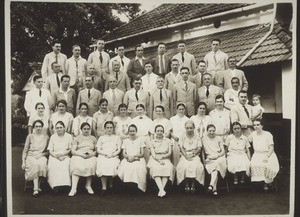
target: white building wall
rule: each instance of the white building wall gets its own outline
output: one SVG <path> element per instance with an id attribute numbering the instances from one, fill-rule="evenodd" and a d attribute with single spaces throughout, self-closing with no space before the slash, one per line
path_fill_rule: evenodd
<path id="1" fill-rule="evenodd" d="M 293 119 L 295 118 L 296 110 L 296 72 L 294 68 L 293 70 L 292 64 L 292 60 L 285 62 L 282 63 L 282 104 L 283 118 L 290 119 L 294 120 Z"/>

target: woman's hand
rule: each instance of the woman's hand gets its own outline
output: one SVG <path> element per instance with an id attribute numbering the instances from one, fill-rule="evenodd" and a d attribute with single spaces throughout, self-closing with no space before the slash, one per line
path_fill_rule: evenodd
<path id="1" fill-rule="evenodd" d="M 161 159 L 160 158 L 159 162 L 162 166 L 163 165 L 166 163 Z"/>
<path id="2" fill-rule="evenodd" d="M 23 162 L 21 166 L 21 167 L 24 171 L 26 167 L 26 164 Z"/>

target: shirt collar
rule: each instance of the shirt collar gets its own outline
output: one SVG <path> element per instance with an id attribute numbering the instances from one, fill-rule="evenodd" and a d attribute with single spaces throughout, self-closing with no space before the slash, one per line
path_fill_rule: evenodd
<path id="1" fill-rule="evenodd" d="M 81 55 L 80 57 L 79 55 L 78 60 L 82 59 Z M 75 60 L 75 58 L 73 54 L 72 58 Z"/>
<path id="2" fill-rule="evenodd" d="M 138 60 L 139 59 L 136 55 L 135 58 L 135 60 Z M 146 57 L 142 56 L 142 59 L 145 60 L 145 58 Z"/>
<path id="3" fill-rule="evenodd" d="M 59 91 L 61 93 L 65 93 L 60 86 Z M 67 94 L 70 90 L 69 86 L 66 92 Z"/>

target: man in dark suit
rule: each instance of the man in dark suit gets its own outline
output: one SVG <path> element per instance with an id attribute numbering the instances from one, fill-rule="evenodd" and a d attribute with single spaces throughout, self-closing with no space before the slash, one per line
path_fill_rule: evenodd
<path id="1" fill-rule="evenodd" d="M 157 49 L 158 51 L 158 55 L 154 58 L 152 60 L 153 72 L 158 75 L 164 78 L 166 74 L 170 72 L 171 68 L 170 69 L 171 60 L 166 54 L 165 56 L 166 48 L 166 44 L 162 42 L 161 41 L 158 45 Z"/>
<path id="2" fill-rule="evenodd" d="M 143 55 L 143 52 L 144 50 L 141 44 L 138 44 L 135 48 L 136 55 L 134 59 L 130 60 L 128 67 L 127 73 L 132 83 L 133 81 L 134 80 L 140 78 L 144 75 L 146 74 L 146 72 L 144 68 L 146 59 L 145 58 Z"/>

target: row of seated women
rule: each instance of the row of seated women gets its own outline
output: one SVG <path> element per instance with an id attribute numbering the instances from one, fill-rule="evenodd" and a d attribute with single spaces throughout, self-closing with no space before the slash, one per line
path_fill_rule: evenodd
<path id="1" fill-rule="evenodd" d="M 76 195 L 78 182 L 80 177 L 86 177 L 86 189 L 89 194 L 94 194 L 92 187 L 92 177 L 96 175 L 101 178 L 102 186 L 101 196 L 106 195 L 108 187 L 112 188 L 112 178 L 118 176 L 124 182 L 131 182 L 136 183 L 138 188 L 145 193 L 146 187 L 147 166 L 149 169 L 150 177 L 154 179 L 159 191 L 157 196 L 162 198 L 166 196 L 165 187 L 169 179 L 173 183 L 176 174 L 177 184 L 184 182 L 186 192 L 195 192 L 195 181 L 204 186 L 204 167 L 210 176 L 208 191 L 214 196 L 218 196 L 217 187 L 219 175 L 224 178 L 227 170 L 234 175 L 234 183 L 245 182 L 245 176 L 250 176 L 253 182 L 265 182 L 264 189 L 267 190 L 268 186 L 276 176 L 279 169 L 278 161 L 275 153 L 272 135 L 268 132 L 263 130 L 261 120 L 254 120 L 254 132 L 247 138 L 241 133 L 241 123 L 233 122 L 233 133 L 226 138 L 225 142 L 221 137 L 216 135 L 216 127 L 210 123 L 207 127 L 207 135 L 200 138 L 193 121 L 187 120 L 184 124 L 184 133 L 175 144 L 165 136 L 165 127 L 159 124 L 155 126 L 152 140 L 138 135 L 139 128 L 134 124 L 128 125 L 128 137 L 122 140 L 120 136 L 114 134 L 115 124 L 111 121 L 106 121 L 104 125 L 105 133 L 97 139 L 91 135 L 91 125 L 85 122 L 80 125 L 81 134 L 74 138 L 67 132 L 63 121 L 58 121 L 55 125 L 55 132 L 48 141 L 48 136 L 42 133 L 44 124 L 41 120 L 37 120 L 32 123 L 33 133 L 27 136 L 22 157 L 22 167 L 25 171 L 25 179 L 34 181 L 33 195 L 38 197 L 40 190 L 40 177 L 47 177 L 48 183 L 55 192 L 62 186 L 72 186 L 68 196 Z M 178 165 L 172 157 L 177 147 L 180 151 Z M 253 143 L 254 155 L 250 157 L 249 142 Z M 124 158 L 120 161 L 120 155 Z M 49 152 L 49 159 L 46 158 Z"/>

